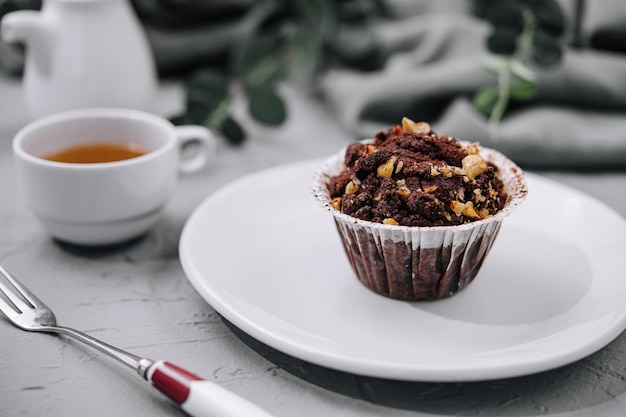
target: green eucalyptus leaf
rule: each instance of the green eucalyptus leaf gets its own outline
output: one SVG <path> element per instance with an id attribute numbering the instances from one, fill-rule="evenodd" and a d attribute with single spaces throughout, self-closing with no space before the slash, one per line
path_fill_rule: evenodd
<path id="1" fill-rule="evenodd" d="M 188 118 L 185 114 L 181 114 L 169 118 L 169 121 L 176 126 L 190 124 L 195 124 L 197 123 L 190 118 Z"/>
<path id="2" fill-rule="evenodd" d="M 536 19 L 537 28 L 553 37 L 559 37 L 564 34 L 566 26 L 566 20 L 563 12 L 559 4 L 556 0 L 524 0 L 531 9 Z"/>
<path id="3" fill-rule="evenodd" d="M 489 116 L 493 110 L 498 100 L 499 95 L 497 87 L 490 86 L 482 89 L 477 92 L 473 99 L 473 104 L 475 108 L 485 115 Z"/>
<path id="4" fill-rule="evenodd" d="M 195 88 L 191 88 L 186 91 L 186 100 L 188 109 L 193 108 L 194 110 L 199 109 L 204 109 L 205 112 L 209 112 L 216 108 L 219 104 L 224 98 L 224 95 L 217 95 L 207 90 Z"/>
<path id="5" fill-rule="evenodd" d="M 280 125 L 285 121 L 287 113 L 286 111 L 286 107 L 282 99 L 275 91 L 268 87 L 264 86 L 248 91 L 249 103 L 249 110 L 251 115 L 260 122 L 270 125 Z"/>
<path id="6" fill-rule="evenodd" d="M 219 130 L 224 136 L 228 142 L 234 145 L 238 145 L 242 144 L 246 140 L 246 136 L 245 132 L 239 123 L 229 116 L 223 123 L 219 129 Z"/>
<path id="7" fill-rule="evenodd" d="M 200 91 L 219 98 L 219 100 L 228 95 L 228 91 L 229 79 L 227 75 L 219 71 L 208 68 L 206 68 L 196 72 L 186 83 L 186 88 L 191 91 Z"/>
<path id="8" fill-rule="evenodd" d="M 533 62 L 541 67 L 548 68 L 557 65 L 562 59 L 563 51 L 560 43 L 556 40 L 537 32 L 533 38 L 533 51 L 532 56 Z"/>
<path id="9" fill-rule="evenodd" d="M 208 69 L 204 69 L 194 74 L 186 83 L 186 108 L 185 117 L 195 124 L 204 124 L 208 117 L 215 112 L 228 97 L 228 77 L 222 73 Z"/>
<path id="10" fill-rule="evenodd" d="M 498 28 L 506 28 L 520 34 L 523 29 L 522 4 L 517 0 L 488 0 L 484 1 L 478 0 L 474 0 L 474 11 L 476 15 L 491 22 L 495 26 Z"/>
<path id="11" fill-rule="evenodd" d="M 210 106 L 205 103 L 196 101 L 188 101 L 186 107 L 184 116 L 186 120 L 193 124 L 203 124 L 207 117 L 218 107 L 218 103 Z"/>
<path id="12" fill-rule="evenodd" d="M 533 99 L 536 95 L 536 83 L 522 79 L 519 79 L 509 85 L 509 90 L 512 98 L 522 101 L 528 101 Z"/>
<path id="13" fill-rule="evenodd" d="M 494 32 L 489 35 L 487 39 L 487 47 L 489 51 L 495 54 L 502 55 L 512 55 L 515 51 L 517 47 L 517 33 L 502 29 Z"/>

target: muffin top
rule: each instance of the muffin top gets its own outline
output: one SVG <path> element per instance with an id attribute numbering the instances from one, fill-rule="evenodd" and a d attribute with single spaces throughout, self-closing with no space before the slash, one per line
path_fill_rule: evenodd
<path id="1" fill-rule="evenodd" d="M 480 157 L 478 142 L 464 145 L 455 138 L 443 135 L 438 136 L 425 121 L 417 123 L 404 117 L 402 126 L 398 125 L 387 131 L 377 133 L 374 140 L 368 143 L 360 142 L 350 144 L 347 148 L 341 173 L 331 178 L 328 184 L 332 206 L 343 213 L 364 220 L 386 224 L 410 226 L 436 226 L 457 225 L 488 218 L 503 208 L 508 198 L 501 180 L 497 177 L 498 167 Z"/>

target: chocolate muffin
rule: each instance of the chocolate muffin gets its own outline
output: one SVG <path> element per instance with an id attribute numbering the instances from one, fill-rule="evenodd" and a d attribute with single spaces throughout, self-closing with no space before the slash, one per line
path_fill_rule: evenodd
<path id="1" fill-rule="evenodd" d="M 501 223 L 525 198 L 527 190 L 522 170 L 499 152 L 480 147 L 478 143 L 466 143 L 445 135 L 438 136 L 426 122 L 416 123 L 404 117 L 401 125 L 375 135 L 374 139 L 354 143 L 327 160 L 315 176 L 313 193 L 321 205 L 332 213 L 347 256 L 359 280 L 373 291 L 389 297 L 408 300 L 433 300 L 453 295 L 472 281 L 478 272 L 498 233 Z"/>

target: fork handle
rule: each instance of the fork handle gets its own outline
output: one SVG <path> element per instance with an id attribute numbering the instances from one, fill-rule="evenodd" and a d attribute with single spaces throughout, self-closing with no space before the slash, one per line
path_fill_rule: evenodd
<path id="1" fill-rule="evenodd" d="M 188 414 L 195 417 L 274 417 L 266 411 L 244 398 L 210 381 L 204 380 L 190 372 L 166 361 L 160 360 L 151 365 L 147 370 L 146 377 L 156 388 L 180 406 Z"/>

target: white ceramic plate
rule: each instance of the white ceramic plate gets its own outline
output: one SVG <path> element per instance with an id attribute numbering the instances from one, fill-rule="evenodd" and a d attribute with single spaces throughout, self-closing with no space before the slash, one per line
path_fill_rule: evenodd
<path id="1" fill-rule="evenodd" d="M 529 197 L 505 223 L 475 282 L 453 297 L 433 302 L 405 302 L 378 296 L 359 283 L 346 260 L 331 215 L 319 207 L 310 193 L 311 176 L 322 160 L 287 165 L 256 173 L 227 185 L 203 202 L 186 223 L 180 242 L 181 262 L 192 285 L 209 304 L 234 325 L 261 342 L 290 355 L 322 366 L 363 375 L 413 381 L 464 381 L 512 377 L 550 369 L 573 362 L 605 346 L 626 327 L 626 284 L 623 254 L 626 243 L 626 221 L 608 207 L 587 195 L 528 173 Z"/>

